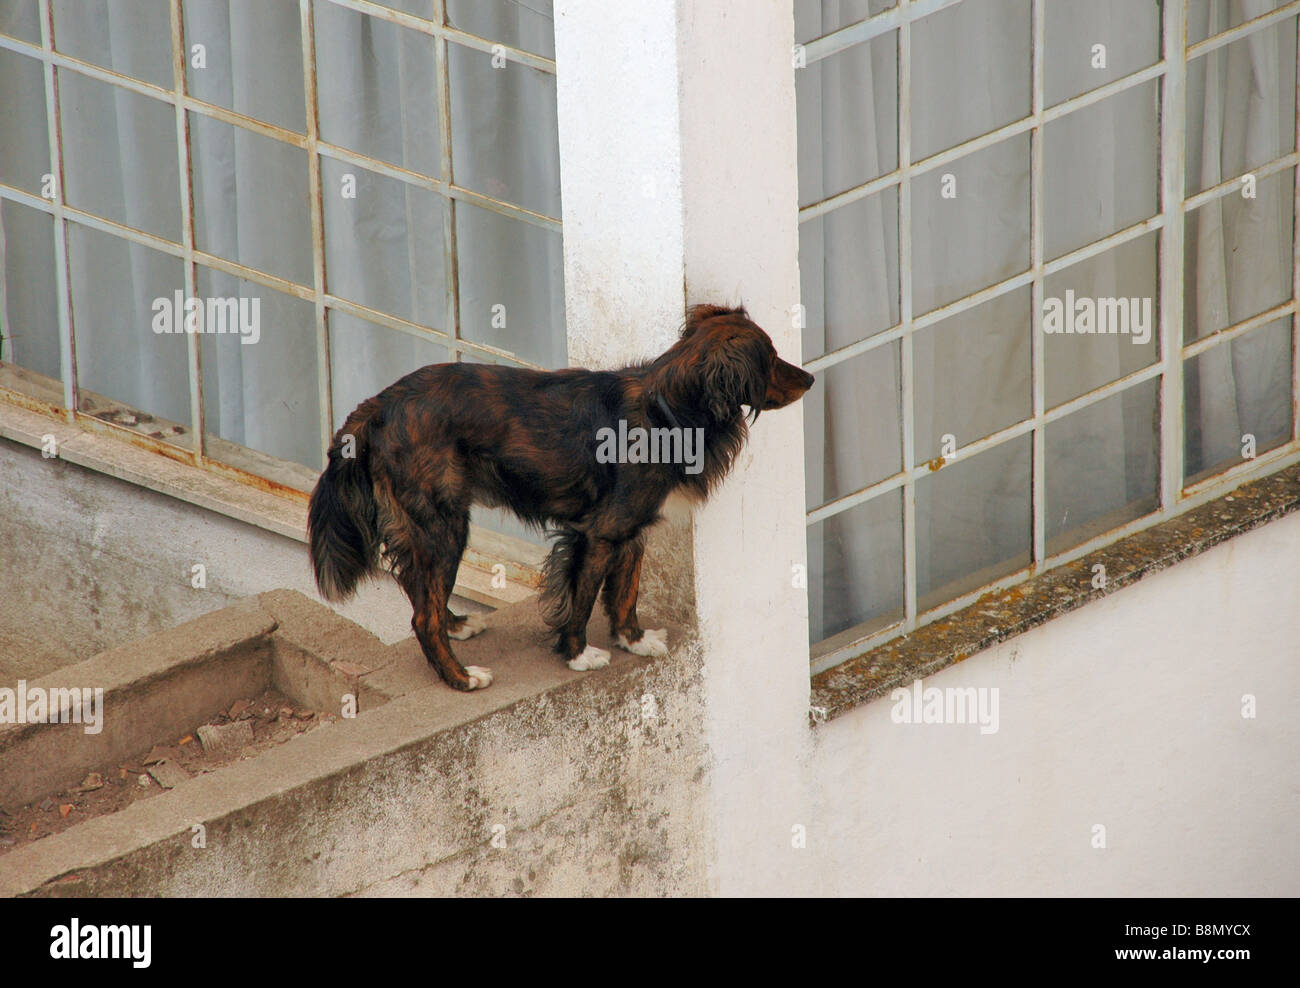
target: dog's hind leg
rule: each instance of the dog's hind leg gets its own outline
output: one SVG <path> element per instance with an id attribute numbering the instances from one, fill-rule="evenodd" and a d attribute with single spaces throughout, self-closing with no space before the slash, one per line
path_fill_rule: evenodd
<path id="1" fill-rule="evenodd" d="M 487 625 L 483 617 L 479 614 L 456 615 L 448 609 L 446 618 L 449 638 L 456 640 L 466 640 L 486 630 Z"/>
<path id="2" fill-rule="evenodd" d="M 667 629 L 643 630 L 640 625 L 636 609 L 639 590 L 639 580 L 644 548 L 644 536 L 638 536 L 617 546 L 609 573 L 605 580 L 602 597 L 605 609 L 610 621 L 610 632 L 619 647 L 634 654 L 659 657 L 667 654 Z"/>
<path id="3" fill-rule="evenodd" d="M 402 567 L 399 579 L 414 608 L 412 627 L 428 662 L 449 686 L 464 691 L 486 688 L 493 681 L 490 670 L 478 666 L 463 667 L 452 651 L 449 642 L 451 627 L 448 603 L 468 531 L 468 519 L 464 513 L 449 508 L 437 510 L 412 529 L 410 565 Z"/>
<path id="4" fill-rule="evenodd" d="M 607 575 L 614 558 L 616 544 L 606 539 L 593 538 L 571 530 L 563 533 L 546 564 L 546 589 L 545 618 L 558 633 L 556 649 L 565 659 L 570 668 L 578 672 L 608 666 L 609 652 L 587 644 L 586 629 L 602 583 Z"/>
<path id="5" fill-rule="evenodd" d="M 448 607 L 444 616 L 449 638 L 457 640 L 466 640 L 486 630 L 486 623 L 480 614 L 455 615 Z M 455 578 L 468 538 L 468 515 L 465 515 L 454 533 L 454 541 L 448 545 L 448 551 L 454 555 L 456 564 L 450 571 L 450 582 L 444 584 L 448 601 L 454 590 Z"/>

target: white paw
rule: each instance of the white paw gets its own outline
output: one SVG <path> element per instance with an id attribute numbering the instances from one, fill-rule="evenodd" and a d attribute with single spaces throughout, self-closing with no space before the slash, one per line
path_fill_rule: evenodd
<path id="1" fill-rule="evenodd" d="M 655 657 L 665 657 L 668 653 L 666 629 L 658 629 L 654 630 L 645 630 L 641 638 L 635 642 L 629 642 L 623 634 L 618 636 L 617 644 L 620 648 L 637 655 Z"/>
<path id="2" fill-rule="evenodd" d="M 477 666 L 469 666 L 465 668 L 469 678 L 470 689 L 474 690 L 487 688 L 493 682 L 493 674 L 489 669 Z"/>
<path id="3" fill-rule="evenodd" d="M 610 653 L 601 649 L 588 645 L 583 652 L 573 659 L 568 661 L 568 668 L 575 671 L 587 671 L 606 667 L 610 660 Z"/>
<path id="4" fill-rule="evenodd" d="M 478 614 L 468 614 L 457 630 L 448 632 L 450 638 L 457 640 L 466 640 L 485 630 L 487 626 L 482 616 Z"/>

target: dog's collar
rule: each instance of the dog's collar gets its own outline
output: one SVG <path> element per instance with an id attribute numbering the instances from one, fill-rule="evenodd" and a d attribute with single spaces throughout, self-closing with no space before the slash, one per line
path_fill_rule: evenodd
<path id="1" fill-rule="evenodd" d="M 676 418 L 673 414 L 664 400 L 661 394 L 656 394 L 656 402 L 667 418 L 674 427 L 680 427 Z"/>

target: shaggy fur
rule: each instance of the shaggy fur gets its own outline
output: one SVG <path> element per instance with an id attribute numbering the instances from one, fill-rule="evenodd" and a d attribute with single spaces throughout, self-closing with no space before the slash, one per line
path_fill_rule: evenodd
<path id="1" fill-rule="evenodd" d="M 387 564 L 414 606 L 413 628 L 428 662 L 454 689 L 479 689 L 492 681 L 488 670 L 463 668 L 450 649 L 449 637 L 478 630 L 447 610 L 459 562 L 466 545 L 471 503 L 507 507 L 526 522 L 553 529 L 557 538 L 544 569 L 543 616 L 557 634 L 556 650 L 575 668 L 596 668 L 607 654 L 587 646 L 586 627 L 601 587 L 612 635 L 634 647 L 644 636 L 635 611 L 645 528 L 656 521 L 665 499 L 676 489 L 700 501 L 725 477 L 747 436 L 746 405 L 752 416 L 797 401 L 814 382 L 812 375 L 780 359 L 769 337 L 739 308 L 702 305 L 691 308 L 678 342 L 656 359 L 615 371 L 565 370 L 550 372 L 463 363 L 432 365 L 419 369 L 358 406 L 335 436 L 309 507 L 310 553 L 318 586 L 328 600 L 351 596 L 359 580 Z M 598 432 L 618 428 L 621 419 L 627 427 L 703 429 L 703 457 L 697 473 L 683 463 L 601 463 L 597 459 Z"/>

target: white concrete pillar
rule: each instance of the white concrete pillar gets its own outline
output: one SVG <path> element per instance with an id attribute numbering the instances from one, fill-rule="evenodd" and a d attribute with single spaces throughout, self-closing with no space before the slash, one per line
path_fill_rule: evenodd
<path id="1" fill-rule="evenodd" d="M 800 339 L 791 317 L 799 296 L 792 4 L 776 0 L 738 5 L 730 0 L 649 0 L 640 4 L 610 4 L 605 0 L 557 0 L 555 12 L 569 353 L 573 363 L 604 367 L 660 352 L 673 341 L 686 304 L 743 302 L 785 359 L 798 363 Z M 805 855 L 815 854 L 816 821 L 805 819 L 802 770 L 809 742 L 808 713 L 809 681 L 806 590 L 793 587 L 793 567 L 805 564 L 802 414 L 799 405 L 761 416 L 729 480 L 682 530 L 674 563 L 683 581 L 688 575 L 705 680 L 707 738 L 713 760 L 708 786 L 715 851 L 710 878 L 715 893 L 798 892 Z M 792 846 L 796 826 L 806 828 L 808 849 Z"/>
<path id="2" fill-rule="evenodd" d="M 710 744 L 715 761 L 712 792 L 717 853 L 715 887 L 722 893 L 795 891 L 809 855 L 816 855 L 817 824 L 804 815 L 801 765 L 808 740 L 809 673 L 806 590 L 792 587 L 792 567 L 806 563 L 802 411 L 799 405 L 759 417 L 733 479 L 694 518 L 696 604 L 704 650 Z M 800 335 L 793 327 L 792 312 L 799 299 L 793 12 L 789 1 L 739 5 L 723 0 L 682 0 L 678 10 L 687 296 L 691 300 L 744 300 L 754 321 L 768 331 L 784 359 L 800 363 Z M 806 827 L 808 848 L 792 847 L 792 828 Z"/>
<path id="3" fill-rule="evenodd" d="M 673 0 L 649 0 L 643 3 L 610 3 L 606 0 L 557 0 L 554 6 L 568 353 L 571 365 L 606 368 L 659 354 L 674 342 L 684 308 L 684 264 L 678 81 L 675 54 L 677 25 Z"/>

